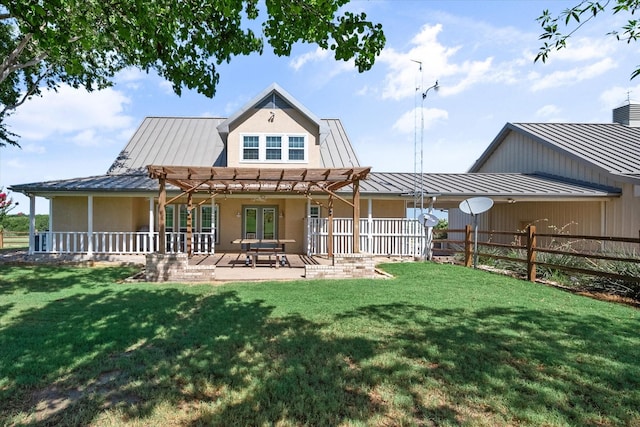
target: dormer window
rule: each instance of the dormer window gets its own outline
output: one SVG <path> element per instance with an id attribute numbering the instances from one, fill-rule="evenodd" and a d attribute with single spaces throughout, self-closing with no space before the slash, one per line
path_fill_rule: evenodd
<path id="1" fill-rule="evenodd" d="M 275 160 L 279 161 L 282 160 L 282 136 L 266 136 L 266 160 Z"/>
<path id="2" fill-rule="evenodd" d="M 243 160 L 259 160 L 259 136 L 243 136 L 242 157 Z"/>
<path id="3" fill-rule="evenodd" d="M 259 162 L 266 163 L 308 163 L 308 136 L 304 134 L 243 134 L 241 136 L 242 146 L 241 144 L 240 162 L 255 163 Z"/>

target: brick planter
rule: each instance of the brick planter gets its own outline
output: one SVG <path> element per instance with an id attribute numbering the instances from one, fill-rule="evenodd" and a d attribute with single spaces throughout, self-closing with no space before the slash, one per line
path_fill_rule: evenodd
<path id="1" fill-rule="evenodd" d="M 147 254 L 146 261 L 145 279 L 149 282 L 209 282 L 215 280 L 215 265 L 195 266 L 188 265 L 188 259 L 186 254 Z"/>
<path id="2" fill-rule="evenodd" d="M 334 255 L 332 265 L 305 265 L 305 277 L 309 279 L 316 279 L 333 278 L 337 279 L 354 278 L 376 278 L 375 267 L 375 263 L 373 255 L 369 254 L 357 253 L 359 254 L 344 254 Z"/>

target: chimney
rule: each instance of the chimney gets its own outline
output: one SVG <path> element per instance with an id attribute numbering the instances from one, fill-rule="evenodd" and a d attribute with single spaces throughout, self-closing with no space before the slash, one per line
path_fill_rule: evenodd
<path id="1" fill-rule="evenodd" d="M 616 123 L 631 127 L 640 127 L 640 104 L 628 104 L 617 108 L 613 109 L 613 122 Z"/>

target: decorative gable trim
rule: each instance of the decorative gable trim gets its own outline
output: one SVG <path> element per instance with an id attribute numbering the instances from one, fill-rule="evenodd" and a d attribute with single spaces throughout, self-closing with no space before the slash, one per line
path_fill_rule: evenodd
<path id="1" fill-rule="evenodd" d="M 312 122 L 318 126 L 319 132 L 319 138 L 318 142 L 322 143 L 329 133 L 329 129 L 327 125 L 275 82 L 266 89 L 251 100 L 235 113 L 220 124 L 217 128 L 219 133 L 226 138 L 228 134 L 231 126 L 247 112 L 252 109 L 257 108 L 273 108 L 282 109 L 291 108 L 295 109 Z"/>

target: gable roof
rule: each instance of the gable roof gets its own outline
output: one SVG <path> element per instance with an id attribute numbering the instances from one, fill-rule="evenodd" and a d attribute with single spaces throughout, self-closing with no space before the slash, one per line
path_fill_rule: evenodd
<path id="1" fill-rule="evenodd" d="M 106 173 L 111 175 L 136 173 L 146 175 L 146 165 L 155 164 L 205 166 L 226 166 L 226 147 L 216 128 L 224 119 L 218 118 L 155 117 L 146 117 L 128 143 Z"/>
<path id="2" fill-rule="evenodd" d="M 507 123 L 489 146 L 469 170 L 469 172 L 477 172 L 498 147 L 506 138 L 510 132 L 517 132 L 525 135 L 537 142 L 564 153 L 582 163 L 590 165 L 612 174 L 625 178 L 631 178 L 635 175 L 640 174 L 640 128 L 627 126 L 616 123 L 595 124 L 583 123 Z"/>
<path id="3" fill-rule="evenodd" d="M 107 172 L 108 175 L 131 174 L 147 175 L 146 167 L 151 164 L 160 164 L 168 166 L 227 167 L 226 146 L 218 130 L 218 126 L 226 120 L 222 118 L 185 117 L 146 117 L 128 143 L 118 156 Z M 359 161 L 340 119 L 322 119 L 321 122 L 326 134 L 320 146 L 321 167 L 328 168 L 359 167 Z"/>
<path id="4" fill-rule="evenodd" d="M 320 139 L 321 143 L 328 131 L 324 123 L 314 114 L 276 83 L 274 83 L 267 88 L 248 102 L 241 108 L 228 118 L 218 125 L 218 129 L 221 134 L 225 135 L 229 133 L 230 126 L 250 110 L 254 108 L 282 108 L 280 109 L 292 108 L 297 110 L 319 128 Z"/>

